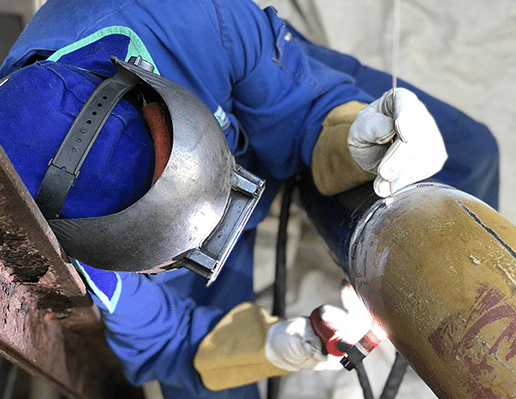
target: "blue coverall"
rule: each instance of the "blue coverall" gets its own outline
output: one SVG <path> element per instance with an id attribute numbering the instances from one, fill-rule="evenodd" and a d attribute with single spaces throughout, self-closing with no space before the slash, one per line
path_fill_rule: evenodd
<path id="1" fill-rule="evenodd" d="M 199 343 L 225 313 L 239 303 L 253 300 L 252 259 L 256 225 L 264 218 L 282 182 L 310 165 L 312 149 L 317 139 L 323 119 L 333 107 L 352 100 L 370 102 L 389 89 L 390 79 L 388 75 L 362 65 L 354 58 L 311 44 L 280 19 L 273 8 L 261 10 L 251 0 L 49 0 L 31 21 L 1 67 L 0 77 L 19 69 L 36 58 L 51 58 L 41 66 L 58 74 L 59 65 L 72 65 L 109 75 L 115 72 L 109 56 L 125 59 L 136 52 L 153 63 L 160 74 L 189 88 L 205 102 L 220 122 L 232 152 L 239 163 L 267 181 L 266 191 L 215 284 L 207 289 L 203 279 L 183 269 L 152 275 L 107 272 L 94 269 L 82 264 L 78 265 L 104 317 L 108 342 L 122 361 L 129 382 L 138 385 L 156 379 L 160 380 L 165 398 L 259 398 L 256 384 L 220 392 L 209 392 L 203 385 L 192 365 L 192 359 Z M 486 128 L 452 107 L 433 98 L 402 81 L 399 85 L 414 90 L 435 118 L 444 137 L 450 157 L 444 168 L 436 177 L 442 181 L 481 198 L 496 208 L 498 199 L 498 154 L 495 140 Z M 36 194 L 44 174 L 44 167 L 36 173 L 28 167 L 40 157 L 44 166 L 54 154 L 35 153 L 31 160 L 20 150 L 31 138 L 6 136 L 6 121 L 2 121 L 0 142 L 32 195 Z M 103 191 L 82 189 L 78 180 L 63 209 L 63 215 L 71 218 L 115 211 L 123 206 L 121 197 L 109 199 L 102 210 L 92 209 L 87 200 Z M 147 142 L 137 149 L 144 155 L 129 162 L 125 158 L 113 159 L 131 169 L 135 182 L 147 182 L 153 161 L 152 146 Z M 100 151 L 90 154 L 82 172 L 102 161 Z M 0 107 L 1 119 L 10 118 L 7 104 Z M 120 182 L 126 177 L 126 169 L 118 174 Z M 41 133 L 50 136 L 53 131 Z"/>

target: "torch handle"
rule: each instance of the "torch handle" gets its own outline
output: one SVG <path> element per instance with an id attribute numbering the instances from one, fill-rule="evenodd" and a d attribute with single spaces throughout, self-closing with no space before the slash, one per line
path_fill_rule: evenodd
<path id="1" fill-rule="evenodd" d="M 343 339 L 339 334 L 338 328 L 333 323 L 328 320 L 325 320 L 324 313 L 324 305 L 313 310 L 310 316 L 311 326 L 315 332 L 320 338 L 324 348 L 329 354 L 340 357 L 345 356 L 352 346 Z"/>

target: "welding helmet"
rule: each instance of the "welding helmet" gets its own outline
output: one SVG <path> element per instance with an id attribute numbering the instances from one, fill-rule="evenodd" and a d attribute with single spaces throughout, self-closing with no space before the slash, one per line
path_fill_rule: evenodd
<path id="1" fill-rule="evenodd" d="M 209 284 L 215 280 L 264 189 L 264 181 L 236 164 L 219 123 L 204 103 L 187 88 L 154 73 L 152 65 L 138 57 L 125 62 L 111 58 L 118 71 L 111 77 L 105 77 L 86 100 L 49 163 L 36 196 L 36 202 L 65 251 L 71 257 L 96 268 L 115 271 L 153 273 L 185 267 L 206 278 Z M 104 127 L 114 108 L 129 93 L 145 103 L 147 97 L 159 98 L 165 109 L 165 118 L 170 128 L 171 150 L 162 171 L 148 190 L 132 204 L 116 212 L 102 216 L 67 218 L 60 215 L 63 204 L 73 186 L 81 180 L 80 170 L 96 140 L 101 140 Z M 1 86 L 8 81 L 9 77 L 0 82 Z M 33 143 L 36 152 L 38 143 Z"/>

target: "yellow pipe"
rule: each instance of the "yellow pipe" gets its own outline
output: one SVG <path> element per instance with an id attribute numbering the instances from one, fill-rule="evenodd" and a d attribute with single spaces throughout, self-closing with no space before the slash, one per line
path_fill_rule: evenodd
<path id="1" fill-rule="evenodd" d="M 447 186 L 429 183 L 409 187 L 384 200 L 378 201 L 359 221 L 350 243 L 349 268 L 353 285 L 373 315 L 382 323 L 390 339 L 439 398 L 466 399 L 516 399 L 516 252 L 516 227 L 494 210 L 479 200 L 462 192 Z"/>

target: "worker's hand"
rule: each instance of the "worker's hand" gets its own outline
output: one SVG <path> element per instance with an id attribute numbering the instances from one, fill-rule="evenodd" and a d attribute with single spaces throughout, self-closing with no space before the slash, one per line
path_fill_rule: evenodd
<path id="1" fill-rule="evenodd" d="M 393 97 L 393 90 L 386 92 L 382 97 L 365 107 L 357 116 L 350 128 L 348 139 L 348 145 L 351 153 L 356 162 L 366 171 L 377 175 L 374 184 L 375 193 L 382 197 L 387 197 L 393 192 L 409 184 L 428 178 L 439 171 L 447 158 L 444 142 L 433 118 L 415 94 L 406 89 L 398 88 Z"/>
<path id="2" fill-rule="evenodd" d="M 326 355 L 322 353 L 323 347 L 321 341 L 312 328 L 310 321 L 307 317 L 298 317 L 296 318 L 279 322 L 275 324 L 269 329 L 265 349 L 265 354 L 269 361 L 279 368 L 290 371 L 298 371 L 301 369 L 312 369 L 318 364 L 326 360 Z"/>
<path id="3" fill-rule="evenodd" d="M 331 356 L 323 345 L 323 340 L 327 345 L 327 340 L 316 333 L 309 318 L 305 317 L 296 318 L 276 323 L 269 330 L 265 350 L 265 354 L 269 361 L 279 368 L 290 371 L 297 371 L 301 369 L 315 369 L 319 370 L 330 369 L 341 369 L 342 365 L 338 362 L 343 355 Z M 369 314 L 360 302 L 359 307 L 347 310 L 328 305 L 324 305 L 319 308 L 320 314 L 325 324 L 338 328 L 338 336 L 351 344 L 357 342 L 370 327 L 371 321 Z M 316 326 L 321 334 L 320 325 Z"/>

